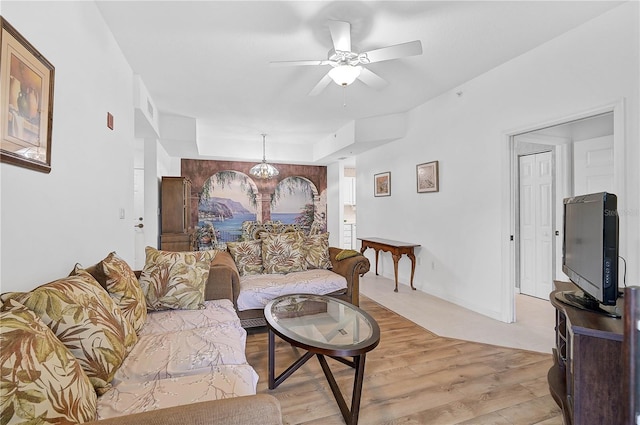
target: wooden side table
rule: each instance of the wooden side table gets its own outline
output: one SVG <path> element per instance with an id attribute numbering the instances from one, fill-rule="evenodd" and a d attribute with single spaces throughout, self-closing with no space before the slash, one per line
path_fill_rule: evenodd
<path id="1" fill-rule="evenodd" d="M 407 243 L 398 241 L 379 238 L 358 238 L 362 243 L 360 252 L 363 253 L 367 248 L 371 248 L 375 250 L 376 275 L 378 275 L 378 255 L 380 250 L 391 253 L 394 263 L 395 287 L 394 292 L 398 292 L 398 263 L 402 255 L 406 254 L 411 261 L 411 276 L 410 283 L 411 289 L 415 290 L 413 283 L 416 259 L 414 253 L 414 248 L 420 246 L 419 244 Z"/>

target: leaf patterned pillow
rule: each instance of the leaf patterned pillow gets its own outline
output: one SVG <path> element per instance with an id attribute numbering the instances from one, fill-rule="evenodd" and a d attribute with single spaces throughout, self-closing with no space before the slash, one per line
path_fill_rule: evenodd
<path id="1" fill-rule="evenodd" d="M 263 272 L 262 255 L 262 240 L 251 240 L 253 241 L 235 242 L 231 242 L 227 243 L 227 247 L 234 260 L 235 263 L 241 276 L 259 274 Z"/>
<path id="2" fill-rule="evenodd" d="M 9 300 L 3 307 L 4 311 L 0 313 L 0 362 L 2 389 L 0 412 L 3 424 L 33 423 L 44 424 L 81 423 L 96 420 L 96 393 L 91 383 L 76 359 L 45 324 L 31 311 L 14 300 Z"/>
<path id="3" fill-rule="evenodd" d="M 179 252 L 161 251 L 151 247 L 146 247 L 146 261 L 139 282 L 146 299 L 147 308 L 151 310 L 184 309 L 204 309 L 204 293 L 209 273 L 211 263 L 217 251 L 213 250 L 201 251 Z"/>
<path id="4" fill-rule="evenodd" d="M 274 273 L 287 273 L 307 270 L 306 257 L 306 250 L 304 244 L 304 235 L 297 232 L 290 232 L 286 233 L 276 234 L 261 233 L 262 247 L 262 260 L 264 268 L 264 272 L 269 274 Z"/>
<path id="5" fill-rule="evenodd" d="M 98 279 L 99 283 L 108 291 L 110 296 L 120 308 L 124 316 L 132 325 L 137 334 L 139 333 L 145 323 L 147 315 L 147 308 L 145 298 L 139 283 L 133 271 L 126 262 L 119 257 L 115 252 L 111 252 L 108 256 L 97 265 L 98 271 L 104 276 L 104 280 Z"/>
<path id="6" fill-rule="evenodd" d="M 330 260 L 329 251 L 329 232 L 320 234 L 305 236 L 306 258 L 307 267 L 311 269 L 328 269 L 332 268 L 332 264 Z"/>
<path id="7" fill-rule="evenodd" d="M 100 394 L 107 390 L 114 375 L 129 351 L 137 341 L 137 335 L 118 307 L 108 294 L 87 271 L 79 269 L 76 274 L 41 286 L 28 293 L 10 293 L 2 295 L 2 302 L 12 298 L 34 312 L 54 333 L 76 358 L 96 390 Z"/>

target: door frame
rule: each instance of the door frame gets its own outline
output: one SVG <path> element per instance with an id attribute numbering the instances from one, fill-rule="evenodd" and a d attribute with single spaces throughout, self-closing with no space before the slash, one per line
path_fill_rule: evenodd
<path id="1" fill-rule="evenodd" d="M 502 229 L 502 258 L 509 260 L 503 261 L 501 273 L 502 277 L 502 315 L 505 322 L 510 323 L 516 321 L 515 297 L 516 289 L 515 284 L 516 280 L 518 248 L 515 239 L 517 233 L 518 213 L 518 159 L 513 138 L 519 135 L 610 112 L 613 112 L 614 128 L 614 186 L 616 193 L 620 195 L 618 208 L 624 208 L 624 199 L 626 194 L 625 175 L 625 111 L 624 98 L 610 103 L 574 114 L 538 123 L 512 129 L 503 133 L 503 147 L 502 151 L 503 165 L 502 206 L 503 215 L 508 220 L 503 220 Z M 621 240 L 620 244 L 626 243 L 625 239 Z M 626 251 L 621 245 L 621 250 Z"/>

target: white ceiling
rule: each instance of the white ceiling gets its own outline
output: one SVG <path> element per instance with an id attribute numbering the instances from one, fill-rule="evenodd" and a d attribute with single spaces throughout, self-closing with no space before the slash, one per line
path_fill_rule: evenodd
<path id="1" fill-rule="evenodd" d="M 404 112 L 522 54 L 620 4 L 612 1 L 391 1 L 385 2 L 327 1 L 97 1 L 99 9 L 135 73 L 140 75 L 161 113 L 193 118 L 197 123 L 197 139 L 164 144 L 172 156 L 193 157 L 196 152 L 202 157 L 224 159 L 257 160 L 262 158 L 262 133 L 267 133 L 267 159 L 271 161 L 326 164 L 345 151 L 312 162 L 310 152 L 348 123 L 365 118 Z M 379 92 L 358 81 L 344 89 L 332 83 L 318 97 L 307 94 L 330 68 L 326 66 L 270 67 L 269 61 L 325 59 L 332 43 L 326 22 L 331 19 L 351 22 L 353 51 L 364 51 L 415 40 L 422 41 L 423 55 L 370 64 L 369 68 L 390 84 Z"/>

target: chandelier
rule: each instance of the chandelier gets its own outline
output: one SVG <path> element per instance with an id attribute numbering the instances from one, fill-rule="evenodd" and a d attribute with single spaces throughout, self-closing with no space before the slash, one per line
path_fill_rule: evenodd
<path id="1" fill-rule="evenodd" d="M 249 173 L 253 176 L 260 179 L 270 179 L 279 175 L 279 171 L 272 165 L 266 162 L 265 146 L 265 140 L 266 134 L 262 133 L 263 141 L 263 159 L 261 163 L 257 164 L 250 169 Z"/>

